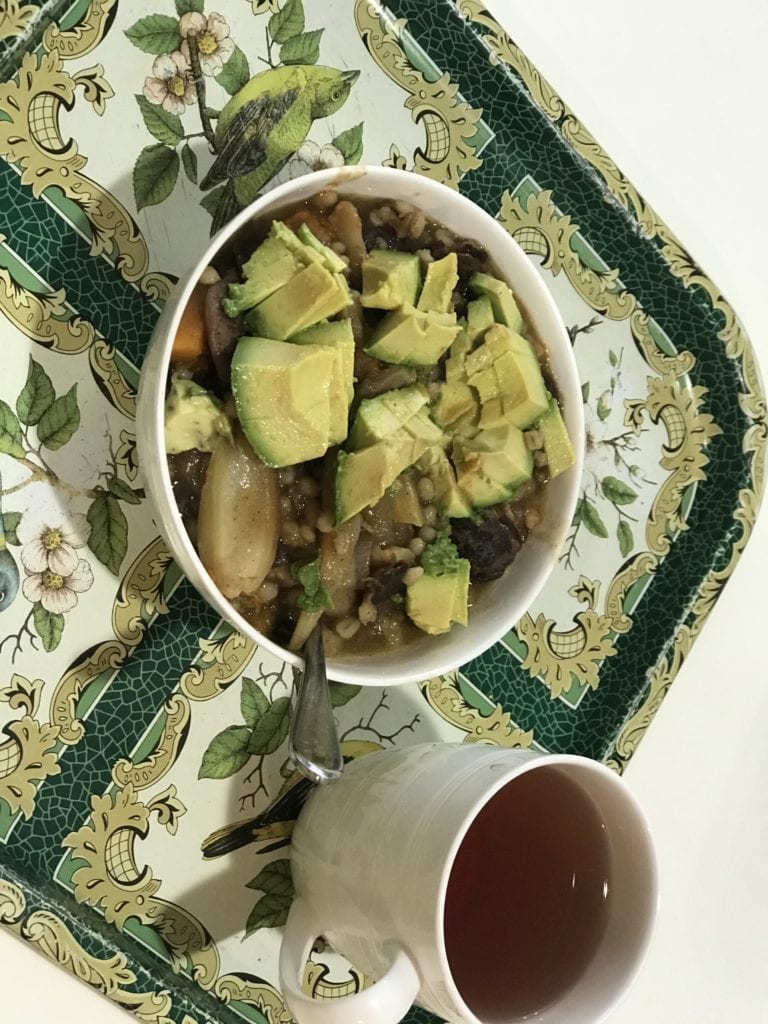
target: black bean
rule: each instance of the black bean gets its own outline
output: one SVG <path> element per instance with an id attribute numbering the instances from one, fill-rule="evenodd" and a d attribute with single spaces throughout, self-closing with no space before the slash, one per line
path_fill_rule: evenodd
<path id="1" fill-rule="evenodd" d="M 374 571 L 366 582 L 373 602 L 377 606 L 385 603 L 397 595 L 405 593 L 405 586 L 403 578 L 409 566 L 401 563 L 397 563 Z"/>
<path id="2" fill-rule="evenodd" d="M 192 449 L 179 453 L 167 455 L 169 472 L 175 499 L 182 517 L 186 519 L 196 517 L 198 512 L 201 492 L 211 455 L 196 449 Z"/>
<path id="3" fill-rule="evenodd" d="M 458 549 L 459 555 L 469 561 L 471 567 L 470 578 L 473 583 L 483 583 L 498 579 L 513 561 L 522 546 L 521 538 L 511 523 L 491 513 L 476 522 L 468 519 L 451 520 L 451 539 Z"/>

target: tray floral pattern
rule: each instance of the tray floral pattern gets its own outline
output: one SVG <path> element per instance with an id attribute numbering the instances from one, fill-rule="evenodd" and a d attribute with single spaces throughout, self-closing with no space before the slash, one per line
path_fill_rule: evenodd
<path id="1" fill-rule="evenodd" d="M 248 0 L 216 5 L 210 0 L 12 2 L 0 10 L 0 187 L 5 218 L 0 237 L 0 308 L 8 357 L 0 390 L 0 923 L 149 1024 L 251 1021 L 288 1024 L 290 1018 L 276 984 L 280 928 L 290 903 L 290 791 L 296 780 L 286 750 L 292 679 L 287 667 L 221 622 L 180 575 L 159 538 L 135 451 L 135 396 L 141 362 L 158 310 L 211 231 L 264 189 L 314 168 L 366 162 L 411 169 L 459 188 L 498 218 L 531 257 L 563 312 L 582 374 L 588 445 L 580 499 L 558 568 L 537 602 L 498 645 L 454 673 L 396 689 L 334 686 L 334 700 L 345 756 L 432 738 L 581 752 L 624 770 L 748 541 L 763 486 L 767 415 L 754 354 L 729 303 L 529 61 L 477 1 Z M 261 814 L 282 793 L 289 812 L 256 830 L 254 844 L 223 861 L 203 862 L 199 846 L 220 825 Z M 367 982 L 319 939 L 305 973 L 306 990 L 332 999 Z M 232 130 L 250 132 L 263 155 L 255 167 L 233 167 L 225 181 L 210 181 L 209 168 Z M 432 1019 L 415 1008 L 409 1021 Z"/>

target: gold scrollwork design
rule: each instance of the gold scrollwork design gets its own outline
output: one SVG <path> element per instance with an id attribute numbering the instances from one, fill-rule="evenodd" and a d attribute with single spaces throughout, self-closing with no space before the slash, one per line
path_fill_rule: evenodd
<path id="1" fill-rule="evenodd" d="M 188 730 L 191 712 L 189 703 L 183 695 L 175 692 L 167 698 L 164 709 L 165 717 L 162 734 L 151 753 L 142 762 L 134 763 L 127 759 L 121 759 L 114 765 L 112 775 L 116 785 L 122 787 L 131 784 L 137 792 L 155 783 L 169 771 L 177 758 L 182 744 Z"/>
<path id="2" fill-rule="evenodd" d="M 471 107 L 457 97 L 458 87 L 446 72 L 433 82 L 429 81 L 409 62 L 402 44 L 402 36 L 406 26 L 406 20 L 384 21 L 379 5 L 371 0 L 356 0 L 354 10 L 356 24 L 362 40 L 372 58 L 389 78 L 409 94 L 405 104 L 415 122 L 422 125 L 426 134 L 426 147 L 416 149 L 413 170 L 456 188 L 463 174 L 479 167 L 482 161 L 475 155 L 471 142 L 482 114 L 481 110 Z"/>
<path id="3" fill-rule="evenodd" d="M 38 7 L 31 4 L 21 6 L 19 0 L 4 0 L 0 14 L 0 40 L 12 38 L 25 32 L 38 12 Z"/>
<path id="4" fill-rule="evenodd" d="M 489 51 L 491 62 L 495 64 L 505 64 L 513 68 L 524 81 L 537 105 L 553 120 L 558 120 L 567 109 L 561 98 L 542 76 L 538 70 L 512 41 L 501 27 L 478 0 L 459 0 L 458 7 L 461 14 L 468 20 L 479 24 L 490 31 L 482 38 Z"/>
<path id="5" fill-rule="evenodd" d="M 499 221 L 525 251 L 541 257 L 543 267 L 556 275 L 563 271 L 575 289 L 597 312 L 616 320 L 627 319 L 636 308 L 636 298 L 618 285 L 618 269 L 613 269 L 600 273 L 585 265 L 572 247 L 572 240 L 579 230 L 568 215 L 561 214 L 553 202 L 551 189 L 529 196 L 524 207 L 519 198 L 513 198 L 507 190 L 503 193 Z"/>
<path id="6" fill-rule="evenodd" d="M 34 293 L 19 285 L 5 268 L 0 268 L 0 309 L 11 322 L 28 338 L 56 351 L 71 354 L 83 352 L 92 344 L 95 334 L 93 326 L 71 312 L 66 305 L 66 295 L 63 289 L 43 294 Z M 4 236 L 0 236 L 0 242 L 4 241 Z"/>
<path id="7" fill-rule="evenodd" d="M 270 1024 L 294 1024 L 293 1019 L 280 994 L 273 986 L 264 980 L 241 976 L 237 972 L 221 976 L 216 982 L 213 989 L 214 993 L 224 1002 L 238 1001 L 255 1007 L 266 1017 Z"/>
<path id="8" fill-rule="evenodd" d="M 135 420 L 136 410 L 136 392 L 123 376 L 113 358 L 115 348 L 98 336 L 91 346 L 88 354 L 91 371 L 98 387 L 114 407 L 131 420 Z"/>
<path id="9" fill-rule="evenodd" d="M 8 882 L 0 879 L 0 921 L 21 939 L 48 959 L 134 1014 L 141 1024 L 173 1024 L 169 1014 L 172 1008 L 171 995 L 166 991 L 131 991 L 129 987 L 136 984 L 137 979 L 123 952 L 102 958 L 96 957 L 86 951 L 60 917 L 48 911 L 37 910 L 24 917 L 26 906 L 23 893 Z M 9 918 L 4 907 L 11 907 Z"/>
<path id="10" fill-rule="evenodd" d="M 123 930 L 128 918 L 134 918 L 157 931 L 167 945 L 177 968 L 190 964 L 195 980 L 204 988 L 210 987 L 218 976 L 219 960 L 215 945 L 202 924 L 186 911 L 157 897 L 161 884 L 148 866 L 140 868 L 136 861 L 135 841 L 147 838 L 152 816 L 172 834 L 176 833 L 179 819 L 187 810 L 177 795 L 175 786 L 171 785 L 145 805 L 139 800 L 131 782 L 111 793 L 91 798 L 91 816 L 82 827 L 65 838 L 62 845 L 72 851 L 73 857 L 85 863 L 73 873 L 72 882 L 76 901 L 102 909 L 106 921 Z"/>
<path id="11" fill-rule="evenodd" d="M 434 677 L 420 684 L 422 694 L 430 706 L 446 721 L 467 733 L 465 742 L 482 743 L 506 747 L 529 748 L 533 741 L 533 730 L 525 731 L 513 724 L 509 714 L 498 703 L 490 714 L 484 714 L 468 703 L 458 689 L 456 672 Z"/>
<path id="12" fill-rule="evenodd" d="M 348 976 L 346 980 L 334 981 L 327 980 L 331 969 L 325 964 L 309 960 L 305 966 L 302 982 L 302 989 L 309 996 L 321 999 L 337 999 L 356 994 L 367 987 L 367 981 L 364 975 L 352 967 L 348 968 Z"/>
<path id="13" fill-rule="evenodd" d="M 0 924 L 9 925 L 20 920 L 26 909 L 26 899 L 21 889 L 6 879 L 0 877 Z"/>
<path id="14" fill-rule="evenodd" d="M 29 680 L 15 673 L 9 686 L 0 690 L 0 702 L 8 703 L 12 709 L 24 711 L 21 717 L 6 724 L 2 731 L 9 738 L 0 744 L 0 797 L 8 806 L 12 815 L 21 812 L 27 820 L 33 815 L 38 784 L 61 771 L 55 749 L 58 737 L 58 728 L 54 725 L 41 722 L 34 717 L 39 707 L 42 680 Z"/>
<path id="15" fill-rule="evenodd" d="M 203 638 L 199 639 L 200 657 L 180 679 L 180 688 L 191 700 L 198 701 L 211 699 L 237 679 L 247 666 L 258 649 L 256 643 L 248 639 L 228 624 L 222 624 L 214 638 Z"/>
<path id="16" fill-rule="evenodd" d="M 76 713 L 78 703 L 84 692 L 103 672 L 118 669 L 142 638 L 150 621 L 155 615 L 168 611 L 162 591 L 165 575 L 170 564 L 170 556 L 160 538 L 156 538 L 141 551 L 123 577 L 114 602 L 112 620 L 115 639 L 107 640 L 90 650 L 63 675 L 56 687 L 51 700 L 51 721 L 58 729 L 58 741 L 71 745 L 78 743 L 83 736 L 84 728 Z"/>
<path id="17" fill-rule="evenodd" d="M 147 246 L 131 215 L 117 199 L 82 172 L 87 162 L 73 139 L 65 141 L 60 132 L 59 117 L 61 109 L 71 110 L 75 102 L 75 90 L 80 87 L 98 115 L 112 92 L 100 65 L 81 71 L 73 76 L 63 69 L 60 34 L 56 46 L 39 55 L 28 53 L 24 55 L 17 77 L 0 85 L 0 108 L 9 116 L 0 122 L 0 155 L 21 169 L 21 183 L 31 187 L 34 195 L 39 196 L 51 186 L 58 186 L 67 197 L 79 205 L 91 224 L 91 252 L 95 255 L 105 252 L 114 252 L 117 269 L 127 281 L 138 282 L 143 289 L 149 261 Z M 161 275 L 151 274 L 150 289 L 154 298 L 162 294 Z M 82 45 L 82 35 L 79 41 L 73 38 L 73 46 Z M 48 32 L 57 32 L 57 26 L 50 26 Z M 71 31 L 76 37 L 77 27 Z"/>
<path id="18" fill-rule="evenodd" d="M 110 15 L 117 6 L 117 0 L 91 0 L 84 12 L 82 18 L 75 25 L 63 30 L 55 22 L 48 26 L 43 37 L 43 45 L 48 51 L 56 49 L 64 60 L 83 56 L 92 51 L 101 41 L 105 33 Z"/>

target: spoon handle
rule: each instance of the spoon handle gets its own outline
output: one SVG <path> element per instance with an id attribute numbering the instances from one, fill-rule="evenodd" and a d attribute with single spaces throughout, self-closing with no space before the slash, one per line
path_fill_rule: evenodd
<path id="1" fill-rule="evenodd" d="M 290 735 L 290 748 L 292 756 L 302 774 L 318 783 L 328 782 L 340 777 L 343 767 L 343 759 L 332 709 L 326 673 L 321 624 L 317 623 L 304 646 L 305 667 L 296 684 L 296 704 L 292 719 Z"/>

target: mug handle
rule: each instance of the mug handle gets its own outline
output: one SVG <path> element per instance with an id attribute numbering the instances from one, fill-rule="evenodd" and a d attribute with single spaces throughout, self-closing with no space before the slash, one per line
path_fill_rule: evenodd
<path id="1" fill-rule="evenodd" d="M 299 1024 L 395 1024 L 402 1019 L 411 1007 L 420 988 L 420 980 L 412 961 L 402 949 L 396 950 L 391 964 L 382 977 L 366 989 L 348 996 L 325 1000 L 315 999 L 305 994 L 299 985 L 313 941 L 324 932 L 306 900 L 297 897 L 291 906 L 284 930 L 279 957 L 279 975 L 281 991 L 289 1008 Z"/>

